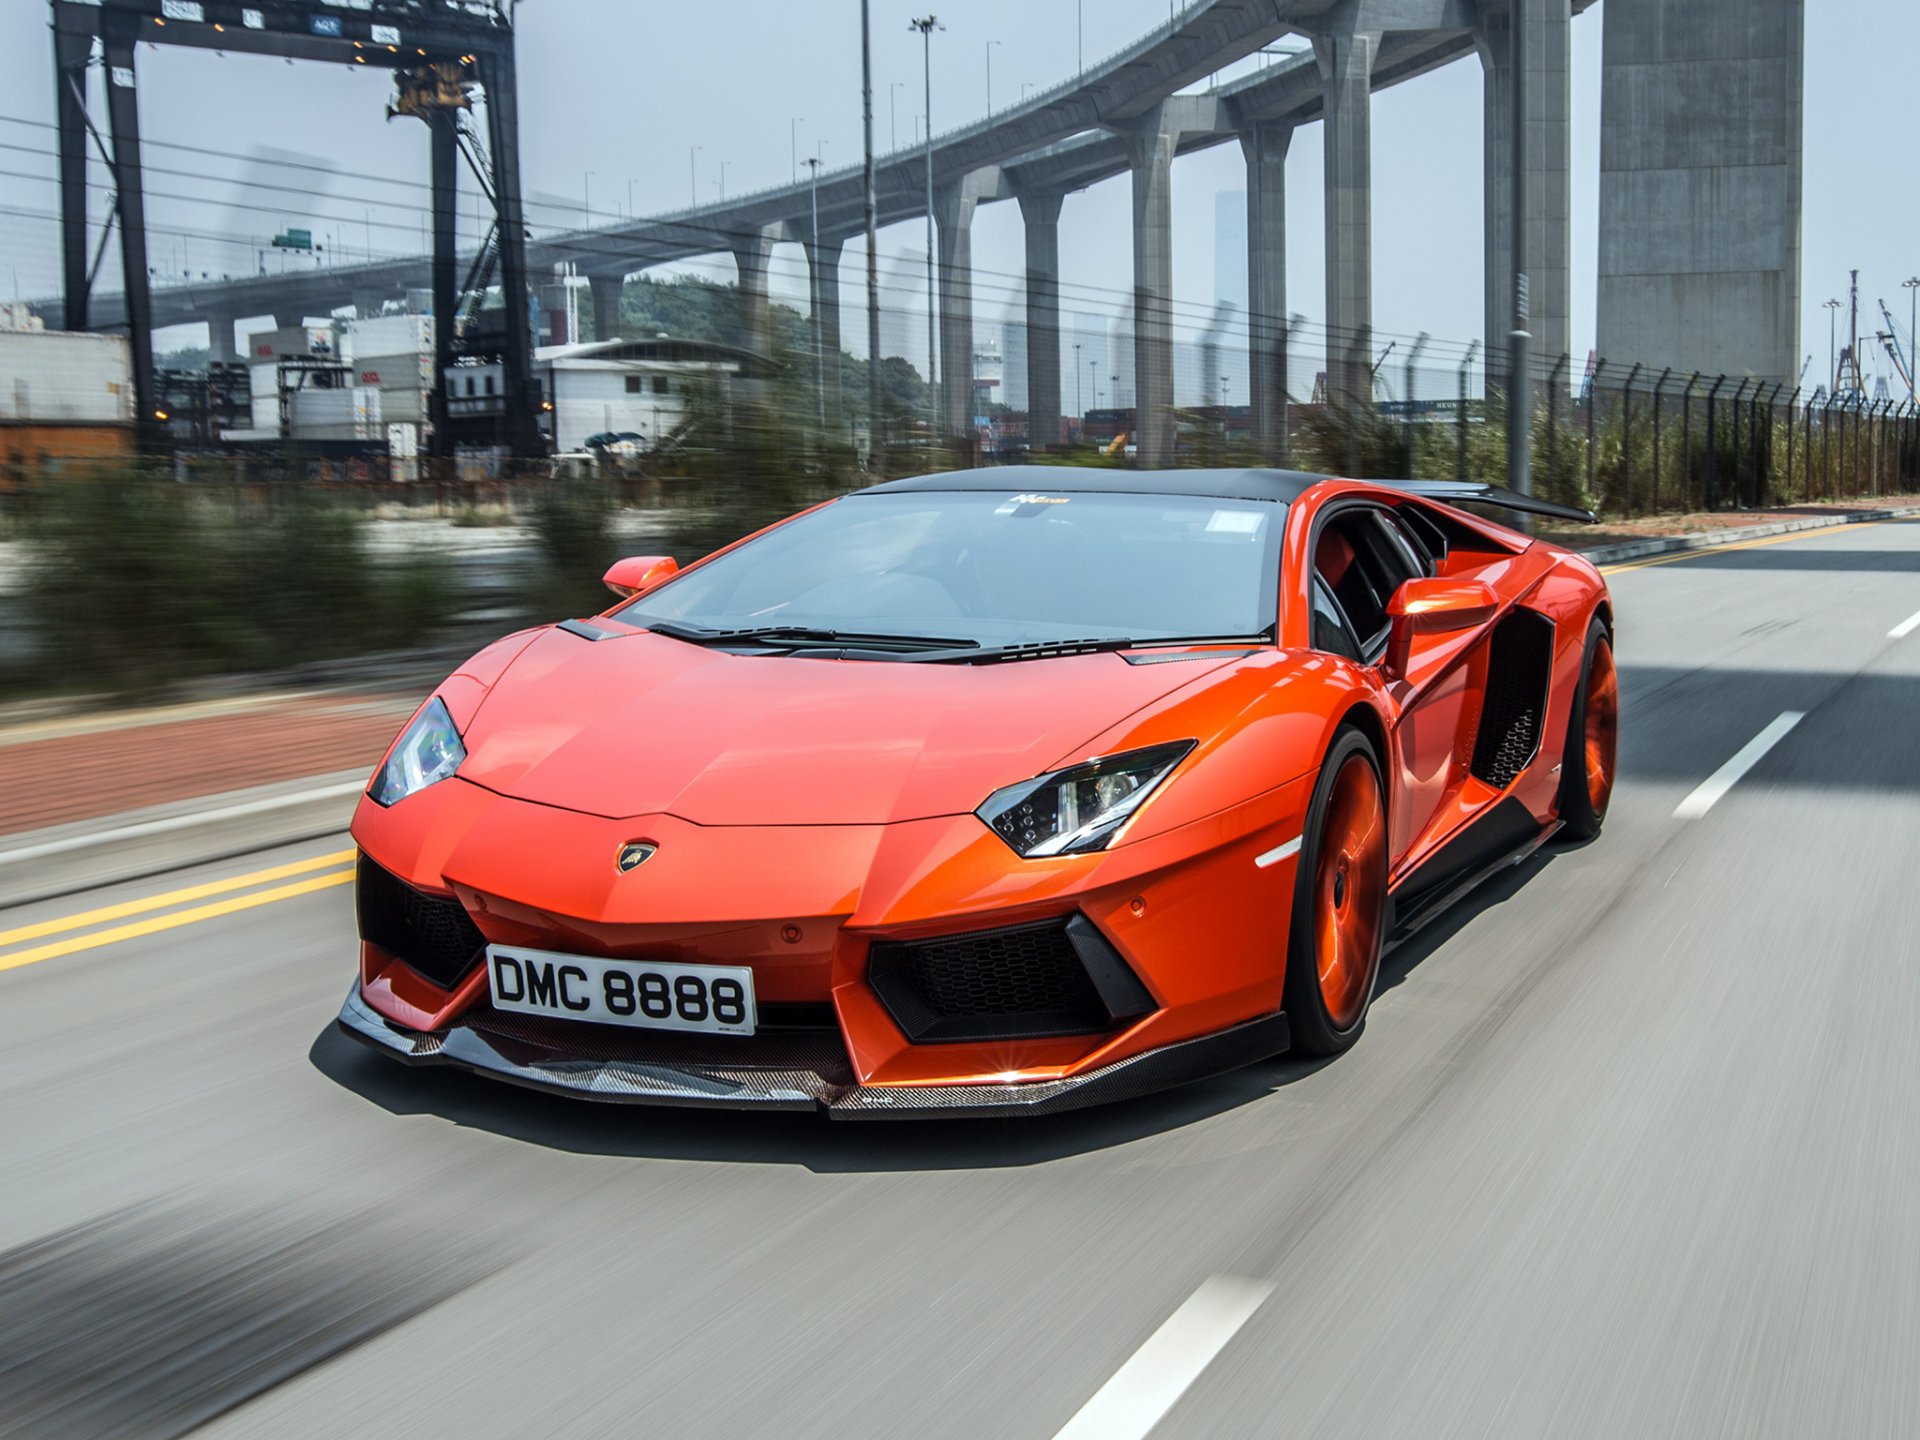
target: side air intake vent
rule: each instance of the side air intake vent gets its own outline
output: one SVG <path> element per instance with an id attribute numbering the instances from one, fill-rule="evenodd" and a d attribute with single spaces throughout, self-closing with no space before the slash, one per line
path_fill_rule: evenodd
<path id="1" fill-rule="evenodd" d="M 485 938 L 455 898 L 431 895 L 412 887 L 363 855 L 359 858 L 356 881 L 356 903 L 360 937 L 394 954 L 434 984 L 450 990 L 473 968 L 485 945 Z"/>
<path id="2" fill-rule="evenodd" d="M 1470 770 L 1473 775 L 1499 790 L 1510 784 L 1531 761 L 1539 748 L 1551 666 L 1553 623 L 1545 617 L 1525 609 L 1515 609 L 1496 626 L 1491 636 L 1487 688 Z"/>
<path id="3" fill-rule="evenodd" d="M 914 1042 L 1028 1038 L 1100 1033 L 1157 1008 L 1143 984 L 1091 922 L 1079 916 L 912 942 L 876 941 L 869 955 L 869 982 L 903 1032 Z"/>

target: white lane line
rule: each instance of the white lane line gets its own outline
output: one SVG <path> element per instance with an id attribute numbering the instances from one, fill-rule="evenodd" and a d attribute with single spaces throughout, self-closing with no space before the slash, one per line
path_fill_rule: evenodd
<path id="1" fill-rule="evenodd" d="M 1295 838 L 1256 857 L 1254 864 L 1259 868 L 1267 868 L 1297 854 L 1301 848 L 1303 836 Z"/>
<path id="2" fill-rule="evenodd" d="M 201 811 L 193 812 L 90 834 L 74 836 L 0 852 L 0 867 L 83 848 L 123 842 L 200 825 L 265 813 L 308 803 L 347 797 L 365 790 L 366 783 L 358 780 Z"/>
<path id="3" fill-rule="evenodd" d="M 1920 613 L 1919 611 L 1888 632 L 1888 638 L 1899 639 L 1905 637 L 1916 629 L 1920 627 Z"/>
<path id="4" fill-rule="evenodd" d="M 1788 711 L 1780 715 L 1684 799 L 1674 812 L 1675 818 L 1696 819 L 1705 815 L 1720 798 L 1804 718 L 1804 712 Z"/>
<path id="5" fill-rule="evenodd" d="M 1054 1440 L 1140 1440 L 1148 1434 L 1273 1291 L 1272 1283 L 1234 1276 L 1212 1276 L 1178 1308 L 1056 1435 Z"/>

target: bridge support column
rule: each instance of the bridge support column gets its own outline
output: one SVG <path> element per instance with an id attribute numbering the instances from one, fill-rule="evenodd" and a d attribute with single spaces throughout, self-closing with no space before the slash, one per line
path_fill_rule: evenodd
<path id="1" fill-rule="evenodd" d="M 594 324 L 594 337 L 596 342 L 619 338 L 622 330 L 622 308 L 625 280 L 625 273 L 593 274 L 588 277 L 592 301 Z"/>
<path id="2" fill-rule="evenodd" d="M 1315 35 L 1313 43 L 1324 86 L 1326 305 L 1328 396 L 1334 404 L 1353 407 L 1371 403 L 1371 74 L 1379 45 L 1379 33 L 1353 28 Z"/>
<path id="3" fill-rule="evenodd" d="M 156 416 L 156 381 L 152 342 L 152 305 L 148 265 L 141 152 L 135 69 L 136 38 L 125 28 L 108 32 L 104 45 L 108 80 L 106 88 L 112 138 L 113 172 L 117 200 L 124 291 L 138 432 L 149 439 L 158 439 L 160 431 Z"/>
<path id="4" fill-rule="evenodd" d="M 814 319 L 814 370 L 821 422 L 837 433 L 840 423 L 842 386 L 840 324 L 839 268 L 846 236 L 823 236 L 817 245 L 809 242 L 803 245 L 808 267 L 810 308 Z"/>
<path id="5" fill-rule="evenodd" d="M 993 172 L 976 172 L 936 190 L 934 200 L 938 253 L 937 280 L 938 289 L 940 394 L 938 410 L 942 435 L 953 438 L 971 435 L 974 409 L 974 351 L 972 309 L 971 222 L 985 181 L 993 178 Z"/>
<path id="6" fill-rule="evenodd" d="M 1528 110 L 1527 254 L 1533 369 L 1544 377 L 1570 348 L 1570 67 L 1571 15 L 1568 0 L 1509 0 L 1500 10 L 1486 9 L 1474 36 L 1483 67 L 1485 344 L 1492 376 L 1504 374 L 1508 336 L 1513 324 L 1511 46 L 1512 4 L 1527 5 L 1528 47 L 1526 86 Z"/>
<path id="7" fill-rule="evenodd" d="M 1135 440 L 1139 466 L 1152 469 L 1169 464 L 1173 453 L 1171 167 L 1181 130 L 1167 117 L 1169 106 L 1163 103 L 1127 136 L 1132 183 L 1133 216 L 1135 391 Z"/>
<path id="8" fill-rule="evenodd" d="M 1058 224 L 1064 196 L 1059 192 L 1024 192 L 1018 196 L 1025 232 L 1025 288 L 1028 436 L 1031 450 L 1051 449 L 1062 443 L 1062 401 Z"/>
<path id="9" fill-rule="evenodd" d="M 242 359 L 235 337 L 235 316 L 230 313 L 215 313 L 208 316 L 207 322 L 209 337 L 209 360 L 214 363 L 234 363 Z"/>
<path id="10" fill-rule="evenodd" d="M 732 249 L 737 269 L 737 285 L 744 346 L 763 356 L 770 355 L 772 350 L 768 288 L 768 267 L 776 236 L 772 229 L 763 229 L 736 241 Z"/>
<path id="11" fill-rule="evenodd" d="M 90 308 L 89 283 L 86 90 L 94 36 L 92 25 L 85 12 L 74 14 L 74 7 L 56 5 L 54 9 L 57 140 L 59 172 L 63 290 L 63 329 L 76 330 L 88 329 Z"/>
<path id="12" fill-rule="evenodd" d="M 1285 167 L 1293 127 L 1279 122 L 1256 122 L 1239 132 L 1247 167 L 1248 306 L 1250 399 L 1257 447 L 1268 463 L 1285 464 L 1289 452 L 1287 375 L 1288 321 L 1287 317 Z"/>

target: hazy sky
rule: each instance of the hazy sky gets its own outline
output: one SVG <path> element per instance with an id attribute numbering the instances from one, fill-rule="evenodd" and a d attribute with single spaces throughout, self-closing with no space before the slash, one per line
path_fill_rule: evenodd
<path id="1" fill-rule="evenodd" d="M 578 224 L 583 203 L 603 217 L 683 206 L 690 195 L 689 145 L 700 197 L 715 196 L 723 162 L 729 195 L 789 178 L 791 137 L 802 155 L 819 144 L 830 169 L 859 158 L 859 10 L 853 0 L 736 0 L 698 5 L 637 0 L 524 0 L 520 7 L 524 171 L 529 192 L 557 202 L 532 214 L 535 223 Z M 424 128 L 382 116 L 391 82 L 374 72 L 173 50 L 140 52 L 144 136 L 212 152 L 150 148 L 149 163 L 183 173 L 150 175 L 153 263 L 167 270 L 239 271 L 257 266 L 255 241 L 289 224 L 309 226 L 343 258 L 419 251 L 427 160 Z M 1920 194 L 1909 177 L 1920 7 L 1909 0 L 1812 0 L 1807 53 L 1803 349 L 1825 370 L 1828 295 L 1844 296 L 1848 268 L 1862 270 L 1863 330 L 1880 326 L 1874 299 L 1885 296 L 1905 328 L 1908 296 L 1898 281 L 1920 269 Z M 1379 94 L 1374 105 L 1375 324 L 1385 337 L 1430 331 L 1439 347 L 1477 338 L 1481 322 L 1481 73 L 1468 61 Z M 934 36 L 933 125 L 944 131 L 985 111 L 989 49 L 996 107 L 1073 73 L 1081 12 L 1089 64 L 1167 17 L 1166 0 L 1050 0 L 971 0 L 940 12 L 947 30 Z M 57 289 L 47 7 L 35 0 L 1 0 L 8 39 L 0 60 L 0 284 L 30 297 Z M 1574 23 L 1574 345 L 1584 356 L 1593 336 L 1601 12 L 1599 5 Z M 1092 309 L 1130 287 L 1128 182 L 1122 177 L 1068 198 L 1062 218 L 1063 283 Z M 1212 305 L 1214 193 L 1244 185 L 1239 149 L 1227 144 L 1176 164 L 1175 303 L 1198 317 Z M 877 144 L 911 140 L 922 103 L 920 41 L 906 23 L 924 4 L 874 0 Z M 1322 312 L 1321 128 L 1297 132 L 1289 164 L 1289 307 L 1315 318 Z M 1018 296 L 1022 249 L 1017 207 L 987 206 L 974 223 L 978 315 L 996 320 Z M 775 293 L 800 299 L 799 252 L 783 250 L 775 259 Z M 922 253 L 919 221 L 882 231 L 882 254 Z M 845 302 L 859 304 L 860 268 L 850 247 Z M 890 261 L 882 271 L 912 276 L 914 266 Z M 730 261 L 707 269 L 731 279 Z"/>

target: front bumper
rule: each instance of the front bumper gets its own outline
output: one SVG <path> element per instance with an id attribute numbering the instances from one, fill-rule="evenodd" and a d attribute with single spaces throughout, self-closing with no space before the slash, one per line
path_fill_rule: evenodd
<path id="1" fill-rule="evenodd" d="M 1289 1049 L 1287 1016 L 1280 1012 L 1138 1054 L 1069 1078 L 1008 1083 L 925 1085 L 861 1085 L 837 1040 L 805 1030 L 783 1037 L 772 1031 L 752 1066 L 728 1060 L 722 1052 L 671 1054 L 671 1043 L 648 1043 L 663 1032 L 632 1030 L 604 1044 L 604 1027 L 526 1025 L 499 1012 L 468 1013 L 439 1031 L 410 1031 L 385 1019 L 364 1003 L 356 982 L 338 1016 L 339 1027 L 354 1039 L 409 1064 L 454 1066 L 539 1090 L 604 1102 L 768 1110 L 822 1110 L 835 1119 L 862 1119 L 1050 1114 L 1132 1098 L 1231 1070 Z"/>

